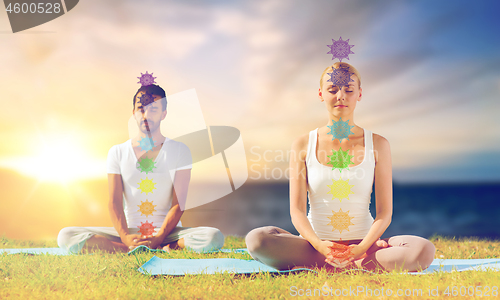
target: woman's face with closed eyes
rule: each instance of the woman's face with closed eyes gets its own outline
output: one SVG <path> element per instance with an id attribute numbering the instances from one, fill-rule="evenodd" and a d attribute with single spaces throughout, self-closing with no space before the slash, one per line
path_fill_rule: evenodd
<path id="1" fill-rule="evenodd" d="M 338 87 L 329 81 L 331 75 L 325 74 L 322 79 L 322 85 L 319 90 L 319 96 L 320 100 L 325 102 L 326 107 L 330 114 L 339 118 L 352 115 L 358 101 L 360 101 L 362 96 L 362 90 L 359 86 L 359 82 L 357 77 L 354 73 L 351 76 L 352 81 L 346 86 Z"/>

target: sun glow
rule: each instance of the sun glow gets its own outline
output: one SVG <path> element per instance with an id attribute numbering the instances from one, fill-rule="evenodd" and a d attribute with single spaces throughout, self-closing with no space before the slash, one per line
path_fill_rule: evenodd
<path id="1" fill-rule="evenodd" d="M 105 165 L 105 160 L 100 160 L 90 157 L 86 151 L 86 149 L 76 138 L 71 135 L 55 135 L 57 136 L 44 137 L 42 143 L 37 143 L 39 146 L 34 154 L 30 156 L 21 156 L 6 158 L 0 161 L 0 165 L 17 171 L 25 175 L 36 178 L 41 181 L 45 181 L 66 183 L 80 179 L 84 179 L 102 177 L 106 175 Z"/>

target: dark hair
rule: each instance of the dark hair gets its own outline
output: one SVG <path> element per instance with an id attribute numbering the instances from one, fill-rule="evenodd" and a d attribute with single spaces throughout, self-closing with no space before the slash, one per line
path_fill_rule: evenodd
<path id="1" fill-rule="evenodd" d="M 133 98 L 133 107 L 135 110 L 136 98 L 138 93 L 142 91 L 143 92 L 162 97 L 161 101 L 162 105 L 162 110 L 165 111 L 166 109 L 167 104 L 166 93 L 160 86 L 152 84 L 147 86 L 141 86 L 136 93 Z"/>

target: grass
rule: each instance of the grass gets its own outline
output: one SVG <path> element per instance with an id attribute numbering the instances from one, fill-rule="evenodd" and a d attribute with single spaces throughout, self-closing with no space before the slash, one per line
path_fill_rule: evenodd
<path id="1" fill-rule="evenodd" d="M 390 289 L 395 293 L 400 290 L 414 296 L 398 298 L 413 299 L 442 298 L 454 298 L 453 293 L 460 295 L 460 287 L 490 287 L 490 296 L 485 298 L 493 298 L 494 294 L 491 287 L 500 285 L 500 272 L 491 271 L 485 272 L 467 272 L 440 273 L 418 276 L 392 273 L 377 275 L 362 272 L 330 275 L 325 272 L 273 276 L 267 273 L 246 276 L 223 273 L 216 275 L 191 275 L 179 277 L 167 276 L 147 276 L 138 272 L 137 268 L 152 257 L 152 253 L 140 253 L 136 257 L 123 254 L 96 253 L 92 255 L 83 255 L 61 256 L 16 254 L 12 255 L 0 255 L 0 299 L 184 299 L 263 299 L 320 298 L 319 293 L 337 292 L 360 289 L 356 299 L 371 299 L 368 291 L 361 292 L 361 287 L 371 289 L 374 294 Z M 437 236 L 430 239 L 436 246 L 436 258 L 453 258 L 457 259 L 480 258 L 500 258 L 500 241 L 483 240 L 474 238 L 462 239 L 446 238 Z M 199 254 L 187 251 L 174 251 L 170 254 L 156 253 L 160 258 L 229 258 L 250 259 L 249 254 L 231 253 Z M 51 247 L 57 247 L 56 241 L 25 241 L 0 238 L 0 248 Z M 244 248 L 245 244 L 242 238 L 228 236 L 226 240 L 225 248 Z M 437 287 L 440 297 L 429 297 L 429 290 Z M 308 289 L 312 297 L 299 297 L 298 293 L 307 295 Z M 450 287 L 448 296 L 444 295 L 446 287 Z M 334 298 L 327 294 L 326 298 Z"/>

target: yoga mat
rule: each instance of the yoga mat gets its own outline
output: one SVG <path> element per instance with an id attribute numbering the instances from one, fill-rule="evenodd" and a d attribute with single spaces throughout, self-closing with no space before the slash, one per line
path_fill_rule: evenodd
<path id="1" fill-rule="evenodd" d="M 67 251 L 63 249 L 59 248 L 15 248 L 11 249 L 0 249 L 0 255 L 4 253 L 9 254 L 21 254 L 19 253 L 37 255 L 43 254 L 56 255 L 67 255 L 71 254 Z"/>
<path id="2" fill-rule="evenodd" d="M 167 253 L 167 252 L 161 249 L 151 249 L 147 246 L 141 245 L 132 250 L 128 252 L 128 255 L 137 254 L 135 253 L 144 252 L 152 252 Z M 219 252 L 228 253 L 248 253 L 248 250 L 245 248 L 242 248 L 238 249 L 222 249 L 206 252 L 204 253 L 215 253 Z"/>
<path id="3" fill-rule="evenodd" d="M 144 274 L 155 275 L 175 275 L 198 274 L 214 274 L 226 272 L 237 274 L 244 274 L 264 272 L 268 272 L 278 274 L 286 274 L 292 272 L 308 271 L 315 272 L 314 270 L 306 269 L 301 269 L 282 271 L 273 268 L 254 260 L 247 260 L 227 258 L 217 259 L 163 259 L 153 256 L 150 260 L 141 266 L 138 271 Z M 435 259 L 429 268 L 421 272 L 410 272 L 409 274 L 417 275 L 428 274 L 435 272 L 445 272 L 473 270 L 479 271 L 483 271 L 491 269 L 500 271 L 500 259 L 473 259 L 469 260 L 461 259 L 449 259 L 445 260 L 439 259 Z"/>

